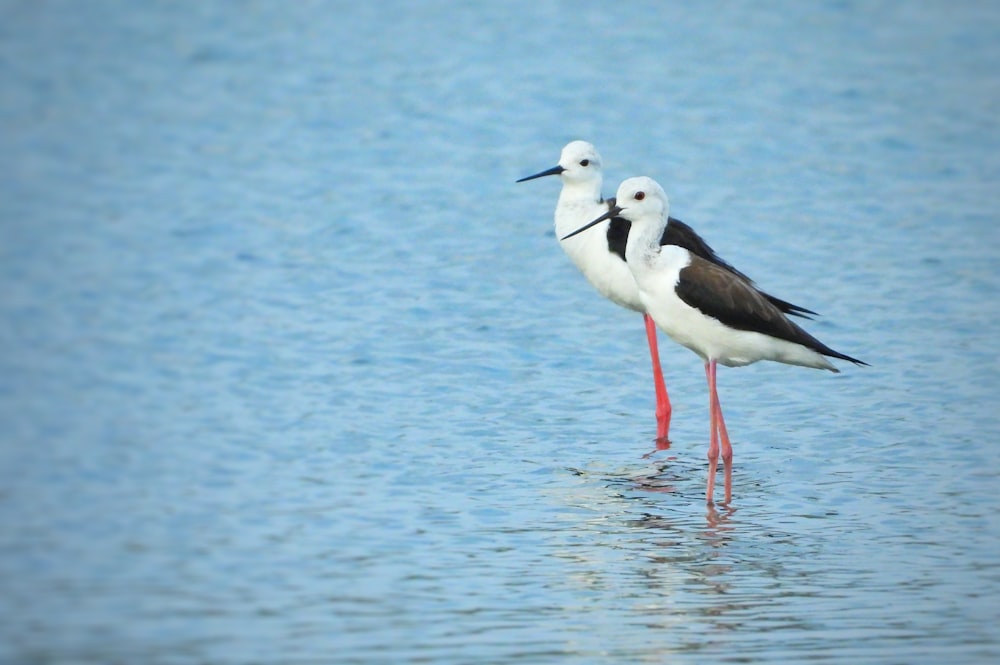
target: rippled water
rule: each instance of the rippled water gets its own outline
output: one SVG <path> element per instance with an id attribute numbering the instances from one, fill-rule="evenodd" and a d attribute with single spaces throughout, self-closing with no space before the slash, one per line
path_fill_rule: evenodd
<path id="1" fill-rule="evenodd" d="M 781 3 L 768 12 L 749 2 L 686 9 L 653 3 L 324 3 L 8 2 L 0 5 L 0 661 L 13 663 L 480 662 L 988 662 L 1000 656 L 1000 531 L 997 456 L 998 203 L 1000 10 L 986 3 Z M 664 369 L 675 407 L 671 450 L 653 453 L 653 398 L 641 319 L 598 298 L 559 251 L 550 229 L 558 182 L 513 182 L 554 163 L 565 141 L 591 139 L 604 153 L 611 192 L 624 176 L 648 173 L 666 185 L 673 210 L 768 291 L 823 313 L 808 329 L 836 348 L 872 363 L 837 375 L 775 365 L 720 371 L 720 390 L 735 448 L 734 503 L 727 509 L 704 506 L 707 397 L 699 359 L 664 340 Z"/>

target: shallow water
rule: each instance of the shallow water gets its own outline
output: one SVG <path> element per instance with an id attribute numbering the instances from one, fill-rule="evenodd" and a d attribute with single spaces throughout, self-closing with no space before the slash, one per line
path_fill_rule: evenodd
<path id="1" fill-rule="evenodd" d="M 1000 528 L 997 465 L 998 194 L 1000 10 L 981 3 L 788 3 L 770 13 L 744 1 L 713 10 L 630 3 L 612 11 L 600 3 L 390 3 L 348 8 L 316 3 L 225 5 L 0 2 L 0 281 L 0 661 L 13 663 L 478 662 L 987 662 L 1000 656 Z M 558 181 L 513 182 L 554 164 L 563 143 L 591 139 L 605 155 L 609 195 L 624 176 L 648 173 L 665 185 L 677 215 L 770 292 L 824 314 L 807 327 L 831 346 L 872 363 L 837 375 L 775 365 L 720 371 L 720 390 L 736 452 L 733 505 L 708 509 L 704 503 L 707 400 L 700 361 L 664 339 L 660 353 L 674 405 L 671 450 L 653 453 L 653 398 L 641 319 L 598 298 L 559 251 L 550 228 Z"/>

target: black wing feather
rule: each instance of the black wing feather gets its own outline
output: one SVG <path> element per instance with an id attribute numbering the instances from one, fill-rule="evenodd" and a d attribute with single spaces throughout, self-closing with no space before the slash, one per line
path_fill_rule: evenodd
<path id="1" fill-rule="evenodd" d="M 686 249 L 693 254 L 702 258 L 749 282 L 750 278 L 719 257 L 707 242 L 696 233 L 689 225 L 673 217 L 669 217 L 668 222 L 660 241 L 660 245 L 675 245 Z"/>
<path id="2" fill-rule="evenodd" d="M 785 316 L 778 306 L 749 282 L 727 271 L 723 267 L 697 256 L 692 256 L 690 264 L 681 270 L 675 290 L 682 301 L 731 328 L 757 332 L 805 346 L 827 356 L 841 359 L 862 365 L 866 363 L 836 351 L 821 342 Z"/>
<path id="3" fill-rule="evenodd" d="M 607 232 L 607 242 L 609 250 L 618 256 L 622 261 L 626 260 L 625 256 L 628 236 L 631 225 L 630 221 L 621 217 L 615 217 L 610 220 Z M 612 197 L 603 201 L 610 211 L 616 204 L 616 198 Z"/>
<path id="4" fill-rule="evenodd" d="M 706 241 L 702 238 L 688 225 L 676 218 L 670 217 L 661 240 L 660 245 L 678 245 L 695 255 L 712 263 L 743 279 L 750 285 L 754 285 L 753 281 L 746 275 L 719 257 Z M 764 292 L 760 292 L 764 297 L 784 313 L 809 319 L 813 315 L 818 315 L 814 311 L 801 307 L 770 295 Z"/>
<path id="5" fill-rule="evenodd" d="M 744 280 L 748 284 L 753 285 L 753 281 L 747 276 L 717 255 L 709 244 L 687 224 L 676 218 L 670 217 L 660 241 L 660 245 L 674 245 L 684 248 L 694 255 L 712 263 Z M 607 232 L 608 249 L 624 260 L 631 222 L 623 217 L 615 217 L 610 221 Z M 761 292 L 764 297 L 784 313 L 809 319 L 811 315 L 817 315 L 814 311 L 798 306 L 765 293 Z M 615 198 L 606 200 L 609 210 L 615 205 Z"/>

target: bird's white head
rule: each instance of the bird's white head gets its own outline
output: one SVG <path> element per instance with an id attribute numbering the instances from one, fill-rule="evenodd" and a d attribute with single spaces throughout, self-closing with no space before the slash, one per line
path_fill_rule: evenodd
<path id="1" fill-rule="evenodd" d="M 621 183 L 616 194 L 616 205 L 620 209 L 618 214 L 634 224 L 641 223 L 646 221 L 659 224 L 669 215 L 669 203 L 668 198 L 662 187 L 652 178 L 641 176 L 626 179 Z"/>
<path id="2" fill-rule="evenodd" d="M 585 141 L 577 140 L 569 143 L 562 150 L 558 164 L 562 169 L 561 176 L 565 182 L 600 182 L 602 175 L 602 161 L 600 155 L 592 144 Z"/>
<path id="3" fill-rule="evenodd" d="M 630 178 L 622 182 L 617 192 L 615 204 L 604 214 L 561 238 L 565 240 L 581 233 L 605 220 L 620 217 L 627 219 L 637 228 L 647 228 L 651 231 L 665 226 L 669 212 L 669 203 L 663 188 L 654 180 L 645 176 Z"/>
<path id="4" fill-rule="evenodd" d="M 522 182 L 552 175 L 560 175 L 565 185 L 586 185 L 588 189 L 596 190 L 596 195 L 599 199 L 602 179 L 601 170 L 602 163 L 601 158 L 595 147 L 586 141 L 572 141 L 564 147 L 561 153 L 559 163 L 553 167 L 532 175 L 516 180 Z"/>

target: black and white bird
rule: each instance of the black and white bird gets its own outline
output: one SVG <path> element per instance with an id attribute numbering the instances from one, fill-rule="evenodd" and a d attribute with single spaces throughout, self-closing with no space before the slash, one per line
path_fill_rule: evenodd
<path id="1" fill-rule="evenodd" d="M 674 243 L 662 244 L 665 230 L 670 224 L 668 199 L 660 185 L 647 176 L 626 179 L 618 189 L 615 205 L 602 215 L 563 237 L 563 241 L 577 237 L 584 231 L 620 216 L 631 223 L 625 254 L 627 265 L 633 275 L 644 311 L 673 340 L 693 351 L 704 360 L 710 399 L 710 436 L 707 500 L 712 503 L 720 442 L 725 471 L 725 503 L 731 500 L 732 447 L 725 425 L 716 385 L 716 364 L 737 367 L 764 360 L 839 372 L 826 358 L 835 358 L 861 365 L 867 364 L 830 348 L 788 319 L 781 307 L 740 274 L 700 256 L 686 247 Z"/>
<path id="2" fill-rule="evenodd" d="M 631 222 L 624 218 L 605 215 L 597 232 L 580 236 L 570 236 L 571 231 L 614 208 L 615 200 L 602 198 L 602 160 L 595 147 L 586 141 L 574 141 L 563 147 L 558 165 L 516 181 L 520 182 L 558 174 L 563 182 L 555 212 L 555 232 L 564 251 L 599 293 L 618 305 L 643 314 L 652 361 L 656 396 L 657 443 L 665 446 L 668 442 L 671 407 L 659 360 L 655 325 L 642 300 L 635 280 L 626 263 L 626 247 Z M 679 220 L 668 217 L 658 240 L 660 245 L 672 245 L 684 248 L 692 254 L 749 283 L 749 279 L 717 256 L 710 246 L 689 226 Z M 816 313 L 762 293 L 763 297 L 782 312 L 802 316 Z"/>

